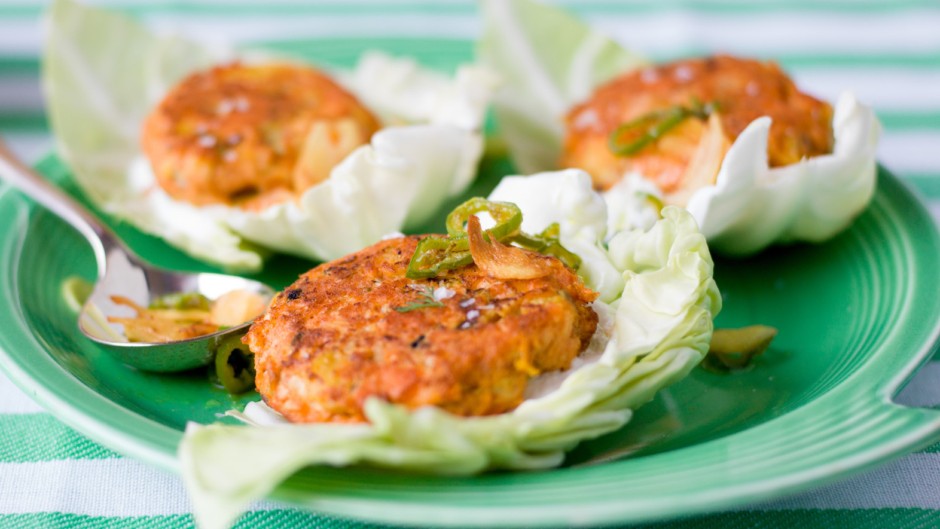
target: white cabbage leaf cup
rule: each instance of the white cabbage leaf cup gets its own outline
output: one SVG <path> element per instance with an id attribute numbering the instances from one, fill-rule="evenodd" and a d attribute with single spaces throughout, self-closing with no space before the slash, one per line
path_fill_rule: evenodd
<path id="1" fill-rule="evenodd" d="M 715 182 L 694 192 L 686 204 L 715 251 L 732 255 L 750 255 L 772 244 L 799 241 L 821 242 L 844 230 L 867 205 L 873 195 L 877 179 L 876 148 L 881 128 L 871 108 L 857 101 L 851 93 L 844 93 L 836 103 L 833 124 L 835 144 L 833 153 L 802 160 L 786 167 L 768 168 L 766 151 L 769 118 L 757 118 L 736 140 L 723 160 Z M 478 47 L 480 62 L 498 72 L 503 82 L 493 100 L 499 127 L 517 166 L 525 173 L 556 169 L 560 158 L 564 133 L 564 118 L 569 109 L 588 98 L 596 87 L 627 71 L 645 65 L 644 61 L 595 29 L 559 9 L 528 0 L 482 0 L 484 27 Z M 627 174 L 622 182 L 604 194 L 613 211 L 611 229 L 647 225 L 659 208 L 646 198 L 662 194 L 637 181 L 636 174 Z"/>
<path id="2" fill-rule="evenodd" d="M 263 52 L 237 52 L 228 48 L 157 34 L 119 14 L 65 0 L 57 0 L 48 12 L 42 78 L 59 153 L 73 170 L 75 180 L 88 197 L 104 211 L 163 239 L 193 256 L 231 270 L 251 271 L 261 268 L 265 248 L 321 260 L 333 259 L 379 240 L 383 234 L 421 224 L 449 198 L 463 191 L 473 179 L 483 149 L 482 122 L 497 79 L 490 71 L 474 66 L 461 66 L 453 78 L 424 69 L 411 60 L 394 58 L 378 53 L 365 54 L 352 72 L 329 72 L 383 119 L 387 126 L 333 169 L 329 178 L 305 191 L 298 200 L 282 203 L 256 213 L 225 206 L 200 207 L 171 198 L 157 184 L 138 144 L 142 120 L 174 84 L 191 72 L 229 61 L 285 60 Z"/>

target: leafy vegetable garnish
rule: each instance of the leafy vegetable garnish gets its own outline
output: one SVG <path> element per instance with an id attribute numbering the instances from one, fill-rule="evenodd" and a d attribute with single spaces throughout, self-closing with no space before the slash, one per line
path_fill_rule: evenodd
<path id="1" fill-rule="evenodd" d="M 647 146 L 657 141 L 688 118 L 695 118 L 703 121 L 707 119 L 719 109 L 716 102 L 703 103 L 697 99 L 693 99 L 690 105 L 676 105 L 663 109 L 652 111 L 637 118 L 621 125 L 612 132 L 608 140 L 609 147 L 614 154 L 621 156 L 631 156 L 637 153 Z"/>
<path id="2" fill-rule="evenodd" d="M 421 299 L 403 306 L 397 307 L 394 310 L 398 312 L 403 313 L 425 308 L 442 307 L 445 305 L 434 296 L 434 292 L 429 285 L 423 285 L 418 289 Z"/>
<path id="3" fill-rule="evenodd" d="M 577 269 L 581 261 L 577 255 L 564 248 L 559 242 L 560 230 L 557 224 L 551 225 L 537 235 L 527 234 L 521 231 L 523 217 L 520 208 L 513 203 L 492 201 L 479 197 L 475 197 L 468 200 L 453 210 L 448 216 L 446 222 L 448 236 L 430 236 L 420 241 L 410 262 L 405 276 L 412 279 L 435 277 L 442 271 L 460 268 L 473 263 L 466 227 L 470 217 L 476 213 L 487 212 L 496 222 L 496 226 L 484 231 L 487 239 L 508 244 L 514 243 L 520 246 L 543 254 L 557 257 L 568 267 Z"/>
<path id="4" fill-rule="evenodd" d="M 736 329 L 715 329 L 713 333 L 710 348 L 702 364 L 704 368 L 714 371 L 723 372 L 744 369 L 750 366 L 756 357 L 762 354 L 769 346 L 771 342 L 778 332 L 776 328 L 762 325 L 754 325 Z"/>

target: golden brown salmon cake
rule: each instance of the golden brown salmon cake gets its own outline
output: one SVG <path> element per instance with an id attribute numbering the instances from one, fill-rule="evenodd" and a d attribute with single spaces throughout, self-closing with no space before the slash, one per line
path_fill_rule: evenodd
<path id="1" fill-rule="evenodd" d="M 430 279 L 407 279 L 404 273 L 421 237 L 415 236 L 384 241 L 344 258 L 317 266 L 278 295 L 265 315 L 253 325 L 244 340 L 255 354 L 257 389 L 268 404 L 293 422 L 365 422 L 362 406 L 372 396 L 413 408 L 433 405 L 460 416 L 480 416 L 510 411 L 521 403 L 528 380 L 541 372 L 566 368 L 588 344 L 599 320 L 589 304 L 597 295 L 556 258 L 532 254 L 552 269 L 550 274 L 536 279 L 510 280 L 491 278 L 473 264 Z M 439 300 L 431 294 L 436 288 Z"/>
<path id="2" fill-rule="evenodd" d="M 172 197 L 198 205 L 227 204 L 255 210 L 295 197 L 313 185 L 327 178 L 331 169 L 357 147 L 367 142 L 379 126 L 378 121 L 357 99 L 317 69 L 293 64 L 246 65 L 235 63 L 192 74 L 172 89 L 145 121 L 142 133 L 142 147 L 152 166 L 158 183 Z"/>
<path id="3" fill-rule="evenodd" d="M 685 173 L 710 128 L 724 139 L 711 147 L 722 156 L 742 131 L 756 118 L 767 115 L 772 118 L 768 149 L 770 166 L 790 165 L 804 158 L 830 153 L 833 147 L 832 110 L 830 105 L 801 92 L 783 71 L 774 63 L 720 55 L 714 57 L 684 60 L 629 72 L 598 88 L 590 99 L 572 109 L 566 119 L 567 130 L 561 163 L 562 167 L 577 167 L 589 171 L 598 189 L 608 189 L 619 181 L 626 172 L 635 170 L 650 178 L 668 195 L 690 184 L 702 184 L 700 175 L 690 175 Z M 691 105 L 695 102 L 718 104 L 714 120 L 689 118 L 633 155 L 625 156 L 614 154 L 607 140 L 618 127 L 659 110 Z M 706 181 L 717 175 L 718 165 L 710 164 Z"/>

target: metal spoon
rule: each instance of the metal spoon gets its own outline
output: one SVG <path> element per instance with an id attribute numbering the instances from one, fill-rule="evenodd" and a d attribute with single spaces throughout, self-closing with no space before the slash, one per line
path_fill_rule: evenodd
<path id="1" fill-rule="evenodd" d="M 98 270 L 97 281 L 91 294 L 80 312 L 78 324 L 84 334 L 122 362 L 142 370 L 158 372 L 183 371 L 207 364 L 212 358 L 214 348 L 221 338 L 231 333 L 243 332 L 250 322 L 211 334 L 185 340 L 162 343 L 129 342 L 121 326 L 107 321 L 108 316 L 126 317 L 134 314 L 128 307 L 116 304 L 111 299 L 112 295 L 123 296 L 144 307 L 158 297 L 174 293 L 200 293 L 212 300 L 231 290 L 249 290 L 270 299 L 275 292 L 262 283 L 235 276 L 210 273 L 185 273 L 157 268 L 145 262 L 128 249 L 113 232 L 97 220 L 89 211 L 15 157 L 0 140 L 0 179 L 9 183 L 68 223 L 85 237 L 93 248 Z"/>

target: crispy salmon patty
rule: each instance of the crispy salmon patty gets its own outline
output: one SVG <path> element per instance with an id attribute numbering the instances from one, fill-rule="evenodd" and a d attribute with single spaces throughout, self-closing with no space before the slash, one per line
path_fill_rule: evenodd
<path id="1" fill-rule="evenodd" d="M 141 142 L 160 186 L 172 197 L 198 205 L 225 204 L 256 210 L 294 197 L 328 177 L 331 169 L 357 147 L 367 142 L 379 126 L 378 121 L 356 98 L 319 71 L 309 67 L 283 63 L 248 65 L 235 63 L 192 74 L 173 88 L 144 122 Z"/>
<path id="2" fill-rule="evenodd" d="M 708 127 L 708 123 L 699 119 L 690 118 L 635 154 L 624 157 L 613 153 L 608 143 L 609 137 L 619 127 L 654 112 L 698 102 L 716 104 L 717 127 L 726 139 L 725 150 L 752 121 L 762 116 L 770 116 L 772 120 L 768 145 L 769 162 L 772 167 L 792 164 L 804 158 L 830 153 L 833 149 L 832 106 L 800 91 L 789 77 L 774 63 L 721 55 L 708 58 L 690 59 L 631 71 L 598 88 L 589 100 L 573 108 L 566 118 L 567 127 L 561 166 L 581 168 L 589 172 L 599 189 L 608 189 L 619 181 L 627 171 L 635 170 L 650 178 L 667 194 L 686 184 L 684 172 Z"/>
<path id="3" fill-rule="evenodd" d="M 550 274 L 536 279 L 512 280 L 492 278 L 473 265 L 446 272 L 434 279 L 406 279 L 405 271 L 421 237 L 415 236 L 384 241 L 344 258 L 317 267 L 303 275 L 275 298 L 266 315 L 253 325 L 244 340 L 255 354 L 256 386 L 267 403 L 293 422 L 364 422 L 363 404 L 374 396 L 412 409 L 432 405 L 461 416 L 482 416 L 510 411 L 521 403 L 528 380 L 545 371 L 565 369 L 588 344 L 599 321 L 590 304 L 598 295 L 584 286 L 579 277 L 554 257 L 532 254 L 552 267 Z"/>

